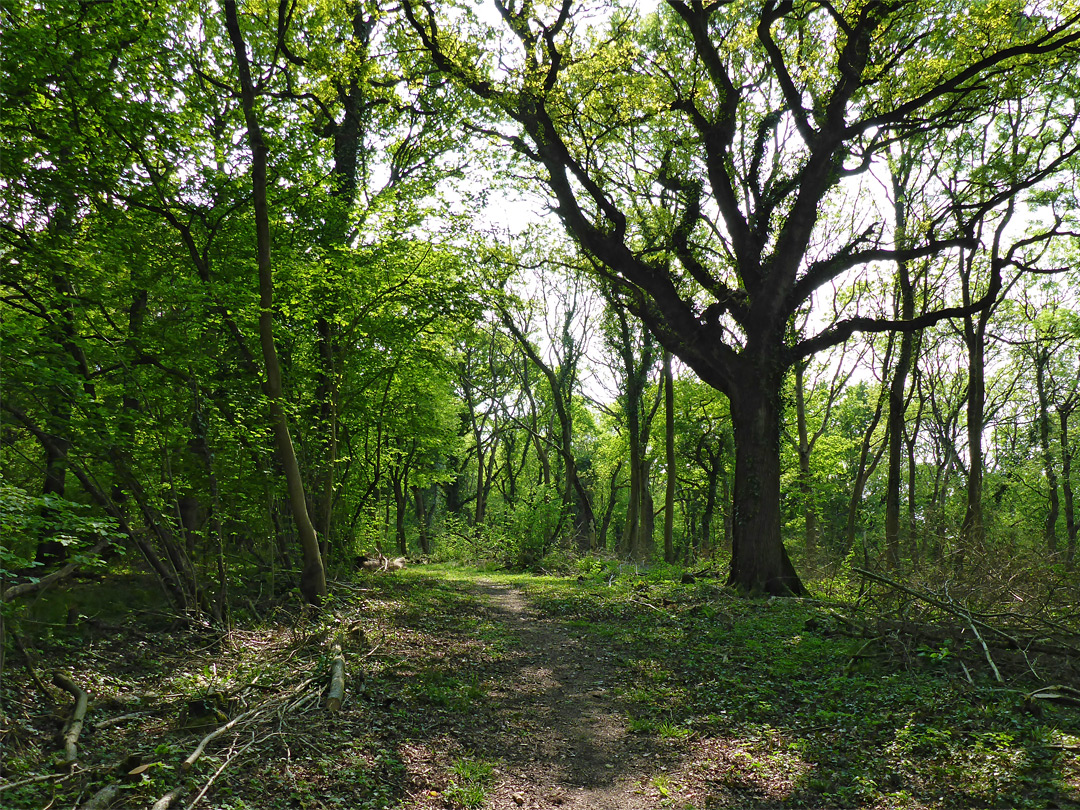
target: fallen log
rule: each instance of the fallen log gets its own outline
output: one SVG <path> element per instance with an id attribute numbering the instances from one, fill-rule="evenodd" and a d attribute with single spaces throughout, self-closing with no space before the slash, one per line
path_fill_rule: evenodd
<path id="1" fill-rule="evenodd" d="M 58 672 L 53 675 L 52 683 L 72 695 L 76 702 L 71 716 L 66 724 L 63 732 L 64 756 L 61 765 L 70 770 L 74 765 L 78 756 L 77 741 L 81 733 L 88 705 L 89 694 L 80 688 L 70 678 Z"/>
<path id="2" fill-rule="evenodd" d="M 345 684 L 345 664 L 341 642 L 335 642 L 332 648 L 331 678 L 329 688 L 327 693 L 326 708 L 329 712 L 334 712 L 340 709 L 343 700 Z"/>
<path id="3" fill-rule="evenodd" d="M 167 810 L 184 794 L 184 787 L 177 787 L 167 793 L 154 803 L 151 810 Z"/>
<path id="4" fill-rule="evenodd" d="M 95 793 L 86 803 L 81 806 L 80 810 L 106 810 L 119 795 L 121 790 L 121 785 L 117 783 L 113 783 L 104 787 Z"/>

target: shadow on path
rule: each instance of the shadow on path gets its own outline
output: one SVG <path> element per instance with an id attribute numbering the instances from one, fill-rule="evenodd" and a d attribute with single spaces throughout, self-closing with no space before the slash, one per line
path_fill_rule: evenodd
<path id="1" fill-rule="evenodd" d="M 613 694 L 617 679 L 627 677 L 614 665 L 615 652 L 600 646 L 591 635 L 533 610 L 523 596 L 512 588 L 482 581 L 476 589 L 485 600 L 487 617 L 502 626 L 515 642 L 495 671 L 499 675 L 489 693 L 490 706 L 503 723 L 501 735 L 485 737 L 485 755 L 505 762 L 503 783 L 491 797 L 490 808 L 559 808 L 603 810 L 636 810 L 658 805 L 657 791 L 645 789 L 652 775 L 662 772 L 674 755 L 655 738 L 628 733 L 628 711 Z"/>

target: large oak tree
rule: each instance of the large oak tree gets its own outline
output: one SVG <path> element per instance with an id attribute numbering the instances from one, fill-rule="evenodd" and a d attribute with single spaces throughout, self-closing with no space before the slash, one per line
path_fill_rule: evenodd
<path id="1" fill-rule="evenodd" d="M 511 145 L 549 195 L 567 230 L 593 258 L 623 305 L 641 318 L 662 344 L 730 400 L 736 447 L 732 584 L 748 592 L 799 593 L 804 590 L 781 541 L 779 447 L 782 386 L 792 365 L 859 332 L 909 331 L 989 306 L 999 293 L 999 268 L 982 298 L 902 320 L 849 310 L 815 313 L 807 330 L 794 330 L 794 316 L 813 308 L 817 291 L 864 273 L 882 273 L 912 260 L 974 247 L 978 222 L 1047 175 L 1070 147 L 1068 119 L 1048 126 L 1046 159 L 1023 175 L 996 182 L 963 167 L 953 186 L 980 185 L 977 204 L 945 206 L 901 241 L 865 189 L 890 147 L 962 126 L 987 126 L 1000 100 L 1075 69 L 1080 17 L 1073 2 L 1050 2 L 1032 10 L 1019 3 L 978 2 L 957 7 L 919 0 L 716 2 L 668 0 L 657 13 L 641 17 L 620 7 L 567 1 L 494 0 L 500 24 L 490 29 L 468 9 L 426 0 L 407 0 L 403 8 L 413 30 L 444 73 L 472 91 L 479 104 L 471 127 Z"/>

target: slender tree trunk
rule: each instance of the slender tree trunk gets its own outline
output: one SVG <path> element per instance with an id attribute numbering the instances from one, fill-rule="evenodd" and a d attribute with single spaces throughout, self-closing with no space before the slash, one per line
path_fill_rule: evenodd
<path id="1" fill-rule="evenodd" d="M 977 317 L 965 316 L 963 324 L 963 335 L 968 357 L 967 438 L 969 461 L 965 513 L 961 533 L 968 547 L 976 549 L 983 547 L 985 536 L 983 509 L 984 464 L 983 435 L 985 424 L 986 387 L 985 382 L 985 360 L 986 332 L 990 313 L 989 309 Z M 971 296 L 969 280 L 972 276 L 970 256 L 962 272 L 964 304 L 969 303 Z"/>
<path id="2" fill-rule="evenodd" d="M 700 540 L 698 551 L 700 557 L 705 558 L 710 557 L 712 550 L 712 525 L 716 507 L 718 486 L 721 478 L 721 471 L 719 457 L 716 462 L 712 464 L 707 472 L 706 489 L 706 498 L 701 519 L 700 534 Z"/>
<path id="3" fill-rule="evenodd" d="M 722 470 L 720 475 L 721 501 L 724 505 L 723 514 L 723 548 L 732 553 L 734 546 L 734 511 L 732 494 L 728 475 L 726 470 Z"/>
<path id="4" fill-rule="evenodd" d="M 672 354 L 666 350 L 663 354 L 663 377 L 665 389 L 665 444 L 666 478 L 663 534 L 665 563 L 675 563 L 674 535 L 674 513 L 676 486 L 676 467 L 674 425 L 675 410 L 672 368 Z"/>
<path id="5" fill-rule="evenodd" d="M 624 463 L 621 458 L 617 462 L 610 479 L 608 500 L 604 512 L 597 539 L 598 548 L 607 548 L 607 537 L 616 504 L 616 498 L 619 487 L 619 476 Z"/>
<path id="6" fill-rule="evenodd" d="M 648 490 L 647 448 L 651 430 L 652 413 L 646 411 L 644 399 L 649 374 L 655 356 L 653 338 L 647 331 L 643 335 L 643 348 L 639 353 L 634 350 L 632 329 L 626 312 L 616 306 L 613 313 L 618 320 L 618 331 L 616 349 L 622 362 L 626 430 L 629 454 L 629 494 L 627 506 L 627 517 L 620 546 L 621 553 L 633 559 L 643 561 L 651 558 L 654 550 L 654 541 L 652 531 L 651 497 Z"/>
<path id="7" fill-rule="evenodd" d="M 413 487 L 416 516 L 417 518 L 419 542 L 422 554 L 427 555 L 431 554 L 430 539 L 428 527 L 428 521 L 426 505 L 423 490 L 419 487 Z"/>
<path id="8" fill-rule="evenodd" d="M 1041 346 L 1035 345 L 1034 356 L 1036 375 L 1036 389 L 1039 409 L 1038 420 L 1040 446 L 1049 495 L 1049 506 L 1044 527 L 1044 540 L 1048 552 L 1052 555 L 1056 555 L 1058 551 L 1058 542 L 1056 526 L 1060 512 L 1057 475 L 1054 463 L 1050 442 L 1049 396 L 1046 383 L 1046 368 L 1049 362 L 1049 350 Z"/>
<path id="9" fill-rule="evenodd" d="M 811 477 L 811 447 L 807 422 L 804 383 L 804 375 L 807 361 L 801 361 L 795 364 L 795 399 L 798 446 L 797 450 L 799 465 L 799 489 L 804 520 L 804 541 L 807 560 L 812 560 L 816 554 L 817 538 L 817 524 Z"/>
<path id="10" fill-rule="evenodd" d="M 1060 427 L 1060 441 L 1062 457 L 1062 487 L 1067 531 L 1066 564 L 1067 568 L 1071 571 L 1074 564 L 1078 530 L 1075 511 L 1074 493 L 1071 481 L 1071 465 L 1073 457 L 1073 449 L 1070 444 L 1068 422 L 1072 411 L 1072 407 L 1061 407 L 1058 412 Z"/>
<path id="11" fill-rule="evenodd" d="M 563 463 L 564 476 L 563 485 L 563 502 L 573 515 L 574 532 L 579 552 L 588 552 L 595 544 L 595 518 L 588 492 L 578 472 L 573 445 L 573 423 L 572 412 L 573 392 L 572 371 L 561 367 L 558 372 L 545 362 L 532 345 L 527 336 L 517 325 L 509 313 L 504 311 L 500 314 L 502 322 L 515 339 L 526 356 L 547 380 L 551 393 L 552 403 L 559 426 L 559 453 Z M 565 336 L 568 330 L 564 326 L 564 341 L 570 339 Z"/>
<path id="12" fill-rule="evenodd" d="M 905 390 L 913 355 L 914 333 L 908 331 L 901 334 L 897 364 L 889 387 L 888 436 L 888 471 L 886 493 L 885 535 L 887 563 L 894 569 L 900 565 L 900 495 L 906 408 Z M 896 240 L 898 247 L 903 248 L 907 241 L 906 184 L 909 174 L 905 165 L 892 178 Z M 898 279 L 899 315 L 900 320 L 909 320 L 914 317 L 914 293 L 907 260 L 897 260 Z"/>
<path id="13" fill-rule="evenodd" d="M 395 500 L 395 526 L 398 555 L 407 556 L 407 546 L 406 519 L 407 501 L 406 496 L 407 484 L 403 479 L 407 476 L 403 470 L 392 476 Z"/>
<path id="14" fill-rule="evenodd" d="M 866 484 L 879 462 L 885 450 L 885 443 L 880 444 L 871 457 L 873 435 L 877 429 L 887 396 L 884 390 L 877 400 L 874 414 L 865 432 L 861 443 L 859 460 L 847 513 L 845 533 L 846 544 L 845 548 L 849 551 L 854 548 L 857 520 Z M 891 342 L 890 349 L 886 356 L 885 367 L 888 368 L 888 356 L 891 352 Z"/>
<path id="15" fill-rule="evenodd" d="M 477 466 L 476 499 L 473 520 L 473 525 L 478 529 L 483 525 L 486 518 L 486 496 L 487 488 L 485 478 L 486 466 L 482 443 L 482 437 L 478 431 L 474 431 L 477 451 Z"/>
<path id="16" fill-rule="evenodd" d="M 41 492 L 44 497 L 55 496 L 62 498 L 65 496 L 67 466 L 70 443 L 66 438 L 58 435 L 52 435 L 49 442 L 43 444 L 45 455 L 45 473 Z M 42 510 L 42 519 L 43 529 L 36 548 L 35 560 L 39 566 L 47 567 L 65 562 L 67 554 L 64 545 L 52 536 L 46 527 L 51 522 L 52 510 L 45 506 Z M 55 423 L 66 424 L 70 422 L 70 407 L 65 403 L 59 403 L 53 408 L 50 422 Z"/>
<path id="17" fill-rule="evenodd" d="M 316 395 L 318 399 L 320 429 L 324 455 L 321 466 L 321 473 L 316 484 L 318 495 L 316 515 L 320 537 L 320 548 L 324 566 L 328 563 L 330 551 L 330 541 L 333 522 L 335 479 L 338 449 L 337 378 L 336 359 L 338 351 L 331 323 L 321 315 L 316 320 L 316 333 L 318 337 L 318 349 L 322 365 L 316 375 Z"/>
<path id="18" fill-rule="evenodd" d="M 918 565 L 921 556 L 917 520 L 917 476 L 918 472 L 916 450 L 920 419 L 916 417 L 907 436 L 906 447 L 907 473 L 907 531 L 909 547 L 913 565 Z"/>
<path id="19" fill-rule="evenodd" d="M 273 279 L 271 257 L 271 242 L 267 201 L 267 150 L 257 116 L 255 92 L 250 73 L 245 43 L 240 28 L 235 0 L 224 0 L 226 24 L 235 54 L 241 89 L 241 98 L 252 157 L 253 202 L 256 223 L 260 300 L 259 332 L 266 373 L 266 392 L 270 402 L 270 415 L 279 454 L 285 472 L 291 509 L 298 532 L 304 560 L 300 584 L 301 594 L 309 604 L 319 605 L 328 592 L 319 540 L 308 513 L 303 482 L 283 405 L 284 397 L 280 366 L 273 336 Z"/>

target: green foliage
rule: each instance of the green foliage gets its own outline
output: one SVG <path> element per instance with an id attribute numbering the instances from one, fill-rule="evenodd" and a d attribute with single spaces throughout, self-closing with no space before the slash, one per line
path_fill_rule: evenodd
<path id="1" fill-rule="evenodd" d="M 32 555 L 42 537 L 57 541 L 66 549 L 69 561 L 90 567 L 101 564 L 100 554 L 88 555 L 80 553 L 102 540 L 118 543 L 123 536 L 115 520 L 105 517 L 88 516 L 86 504 L 76 503 L 55 495 L 31 496 L 23 490 L 4 481 L 0 481 L 0 532 L 6 540 L 0 548 L 0 579 L 5 579 L 12 574 L 36 566 Z"/>

